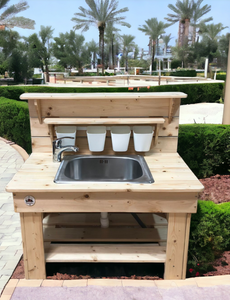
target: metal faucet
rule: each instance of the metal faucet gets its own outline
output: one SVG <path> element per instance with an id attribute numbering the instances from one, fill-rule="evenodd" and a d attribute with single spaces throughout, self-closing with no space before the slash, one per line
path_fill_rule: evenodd
<path id="1" fill-rule="evenodd" d="M 64 151 L 71 150 L 75 152 L 79 151 L 79 148 L 71 145 L 65 146 L 63 148 L 62 144 L 62 140 L 66 138 L 74 139 L 73 137 L 65 136 L 67 137 L 63 137 L 55 139 L 52 143 L 53 145 L 53 161 L 56 162 L 61 162 L 61 155 Z"/>

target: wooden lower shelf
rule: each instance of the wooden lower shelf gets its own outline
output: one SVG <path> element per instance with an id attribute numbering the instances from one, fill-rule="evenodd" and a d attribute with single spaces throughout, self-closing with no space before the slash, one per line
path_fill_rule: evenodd
<path id="1" fill-rule="evenodd" d="M 166 226 L 159 229 L 155 228 L 105 228 L 44 228 L 44 242 L 119 242 L 150 242 L 148 243 L 157 242 L 166 242 L 167 238 L 167 228 Z"/>
<path id="2" fill-rule="evenodd" d="M 45 250 L 46 262 L 52 263 L 59 262 L 99 262 L 130 263 L 164 263 L 166 260 L 166 247 L 155 244 L 50 244 Z"/>

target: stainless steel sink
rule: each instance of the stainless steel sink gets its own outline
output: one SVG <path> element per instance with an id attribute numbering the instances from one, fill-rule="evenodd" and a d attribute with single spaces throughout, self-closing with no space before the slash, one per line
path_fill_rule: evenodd
<path id="1" fill-rule="evenodd" d="M 60 165 L 54 180 L 55 183 L 68 183 L 88 181 L 95 182 L 109 182 L 152 183 L 154 182 L 153 178 L 145 160 L 142 156 L 138 155 L 120 156 L 98 156 L 86 155 L 82 156 L 80 155 L 78 156 L 65 156 Z"/>

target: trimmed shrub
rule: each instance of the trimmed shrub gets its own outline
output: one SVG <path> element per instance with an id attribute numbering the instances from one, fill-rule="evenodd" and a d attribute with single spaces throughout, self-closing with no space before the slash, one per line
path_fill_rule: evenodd
<path id="1" fill-rule="evenodd" d="M 10 99 L 19 100 L 22 93 L 89 93 L 118 92 L 170 92 L 185 92 L 189 96 L 181 101 L 182 104 L 191 104 L 203 102 L 216 102 L 222 96 L 224 85 L 223 83 L 203 83 L 201 84 L 193 84 L 175 85 L 171 85 L 153 86 L 149 88 L 145 87 L 136 88 L 118 87 L 79 87 L 59 87 L 37 86 L 22 86 L 0 87 L 0 97 L 5 97 Z"/>
<path id="2" fill-rule="evenodd" d="M 171 72 L 171 74 L 170 76 L 187 77 L 196 77 L 197 72 L 195 71 L 197 70 L 178 70 L 175 72 Z"/>
<path id="3" fill-rule="evenodd" d="M 208 177 L 215 174 L 229 174 L 230 170 L 230 125 L 197 124 L 192 124 L 190 125 L 180 125 L 179 130 L 178 148 L 178 152 L 198 178 L 203 178 Z"/>
<path id="4" fill-rule="evenodd" d="M 30 130 L 29 117 L 28 104 L 26 103 L 4 98 L 5 97 L 0 97 L 0 136 L 1 136 L 16 143 L 26 150 L 29 153 L 31 153 L 31 141 Z"/>
<path id="5" fill-rule="evenodd" d="M 204 201 L 198 200 L 198 206 L 197 213 L 192 215 L 190 231 L 189 249 L 188 258 L 188 277 L 194 271 L 200 274 L 204 273 L 212 269 L 210 263 L 212 262 L 224 251 L 230 250 L 230 203 L 215 204 L 211 201 Z"/>
<path id="6" fill-rule="evenodd" d="M 216 77 L 217 80 L 222 80 L 226 81 L 226 74 L 217 74 Z"/>

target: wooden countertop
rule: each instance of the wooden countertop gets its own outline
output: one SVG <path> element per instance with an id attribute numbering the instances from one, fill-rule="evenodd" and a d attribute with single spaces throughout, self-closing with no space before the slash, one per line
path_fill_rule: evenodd
<path id="1" fill-rule="evenodd" d="M 155 181 L 153 184 L 142 184 L 120 183 L 97 183 L 85 182 L 70 184 L 57 184 L 53 182 L 60 163 L 54 163 L 52 160 L 52 154 L 42 153 L 33 153 L 27 160 L 19 171 L 15 175 L 5 189 L 9 192 L 59 192 L 128 192 L 201 192 L 204 187 L 188 167 L 178 153 L 155 153 L 144 157 L 152 173 L 152 175 Z"/>

